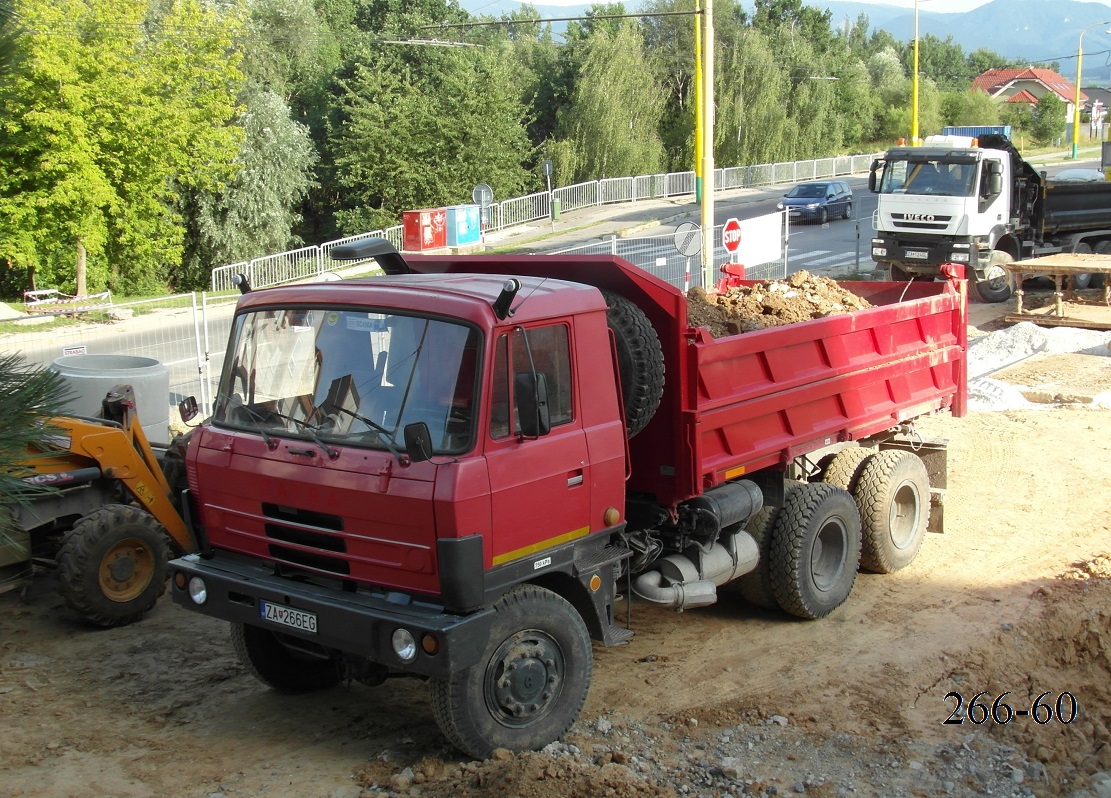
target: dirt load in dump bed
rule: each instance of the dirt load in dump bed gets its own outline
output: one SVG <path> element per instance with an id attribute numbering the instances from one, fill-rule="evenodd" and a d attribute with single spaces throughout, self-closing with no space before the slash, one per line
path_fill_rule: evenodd
<path id="1" fill-rule="evenodd" d="M 784 279 L 759 282 L 749 286 L 735 287 L 722 294 L 708 293 L 698 286 L 688 291 L 688 317 L 692 326 L 705 326 L 715 338 L 869 308 L 870 303 L 846 290 L 832 279 L 800 270 Z"/>

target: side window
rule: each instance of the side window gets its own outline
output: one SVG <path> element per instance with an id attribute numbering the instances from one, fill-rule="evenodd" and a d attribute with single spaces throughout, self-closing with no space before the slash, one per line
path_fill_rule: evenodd
<path id="1" fill-rule="evenodd" d="M 496 344 L 492 381 L 490 431 L 491 438 L 499 439 L 519 434 L 520 428 L 512 392 L 516 374 L 532 371 L 544 373 L 548 394 L 551 427 L 569 423 L 573 420 L 571 372 L 568 329 L 566 325 L 558 324 L 525 330 L 518 329 L 509 334 L 500 336 Z"/>

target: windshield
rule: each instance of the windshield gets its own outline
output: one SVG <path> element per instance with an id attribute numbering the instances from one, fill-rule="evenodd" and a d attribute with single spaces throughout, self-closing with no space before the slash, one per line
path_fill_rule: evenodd
<path id="1" fill-rule="evenodd" d="M 916 158 L 912 160 L 904 159 L 888 160 L 884 169 L 879 194 L 941 195 L 946 196 L 973 196 L 977 163 L 955 163 L 941 159 Z"/>
<path id="2" fill-rule="evenodd" d="M 824 184 L 804 184 L 793 187 L 785 196 L 788 198 L 824 198 L 827 193 L 827 186 Z"/>
<path id="3" fill-rule="evenodd" d="M 396 449 L 405 426 L 418 421 L 428 424 L 435 453 L 460 453 L 473 444 L 479 337 L 477 329 L 447 321 L 391 313 L 313 308 L 290 310 L 261 310 L 237 316 L 230 353 L 215 408 L 214 422 L 258 431 L 265 437 L 272 435 L 294 436 L 338 444 Z"/>

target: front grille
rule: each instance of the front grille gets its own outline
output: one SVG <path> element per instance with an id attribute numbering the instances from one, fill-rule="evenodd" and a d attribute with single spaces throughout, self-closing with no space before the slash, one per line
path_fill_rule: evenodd
<path id="1" fill-rule="evenodd" d="M 893 227 L 903 230 L 917 230 L 940 231 L 946 230 L 953 218 L 951 215 L 913 214 L 891 213 L 891 219 Z"/>
<path id="2" fill-rule="evenodd" d="M 340 575 L 350 574 L 350 565 L 340 555 L 347 554 L 347 541 L 341 534 L 344 527 L 342 517 L 287 506 L 263 503 L 263 512 L 271 521 L 264 525 L 266 537 L 278 543 L 269 543 L 269 554 L 275 559 L 289 564 Z"/>

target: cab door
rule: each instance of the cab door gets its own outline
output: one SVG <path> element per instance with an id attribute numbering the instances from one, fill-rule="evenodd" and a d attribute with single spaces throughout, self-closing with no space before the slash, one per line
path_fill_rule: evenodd
<path id="1" fill-rule="evenodd" d="M 515 330 L 496 339 L 491 380 L 491 410 L 486 433 L 486 452 L 491 493 L 492 526 L 488 549 L 492 566 L 499 566 L 586 535 L 589 531 L 591 478 L 587 444 L 581 414 L 577 412 L 569 324 L 557 323 Z M 529 371 L 542 373 L 547 388 L 550 431 L 537 437 L 523 437 L 519 420 L 516 375 Z"/>

